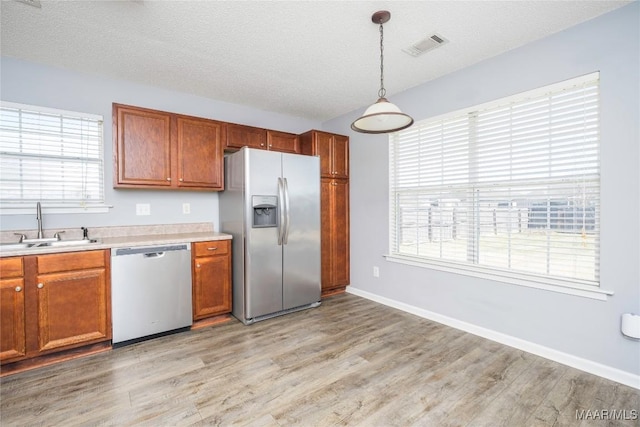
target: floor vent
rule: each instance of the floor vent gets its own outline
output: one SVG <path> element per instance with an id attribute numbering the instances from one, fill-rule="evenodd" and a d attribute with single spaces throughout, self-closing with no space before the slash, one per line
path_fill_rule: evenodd
<path id="1" fill-rule="evenodd" d="M 434 49 L 448 42 L 448 40 L 437 34 L 433 34 L 417 42 L 406 48 L 402 49 L 405 52 L 415 57 L 416 57 L 426 52 Z"/>

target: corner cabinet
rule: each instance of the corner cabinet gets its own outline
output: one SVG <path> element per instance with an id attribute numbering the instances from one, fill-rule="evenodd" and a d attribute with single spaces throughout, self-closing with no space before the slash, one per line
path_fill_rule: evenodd
<path id="1" fill-rule="evenodd" d="M 0 361 L 4 364 L 99 343 L 109 343 L 111 335 L 110 259 L 108 250 L 89 251 L 6 258 L 0 259 L 2 271 L 0 300 L 2 304 Z"/>
<path id="2" fill-rule="evenodd" d="M 350 226 L 349 201 L 349 149 L 347 136 L 313 130 L 299 136 L 302 154 L 319 156 L 321 168 L 321 269 L 322 296 L 326 296 L 343 291 L 350 282 L 350 241 L 349 230 Z"/>
<path id="3" fill-rule="evenodd" d="M 113 103 L 113 139 L 114 188 L 180 189 L 191 190 L 219 191 L 224 189 L 223 172 L 223 144 L 225 137 L 225 124 L 222 122 Z"/>
<path id="4" fill-rule="evenodd" d="M 230 313 L 232 309 L 231 266 L 231 240 L 218 240 L 214 241 L 198 242 L 192 244 L 193 310 L 193 321 Z"/>

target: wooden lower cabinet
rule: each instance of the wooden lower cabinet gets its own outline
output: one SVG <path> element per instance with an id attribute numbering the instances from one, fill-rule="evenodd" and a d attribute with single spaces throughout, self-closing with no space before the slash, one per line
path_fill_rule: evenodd
<path id="1" fill-rule="evenodd" d="M 232 308 L 231 269 L 231 240 L 219 240 L 215 241 L 199 242 L 193 243 L 192 252 L 193 302 L 193 321 L 230 313 Z"/>
<path id="2" fill-rule="evenodd" d="M 25 305 L 25 299 L 23 261 L 22 257 L 0 258 L 0 362 L 9 361 L 23 358 L 26 354 Z"/>
<path id="3" fill-rule="evenodd" d="M 39 352 L 70 347 L 111 338 L 110 312 L 107 299 L 108 292 L 105 267 L 103 266 L 90 269 L 39 275 L 37 279 L 38 337 L 37 348 Z"/>
<path id="4" fill-rule="evenodd" d="M 321 178 L 321 231 L 322 293 L 326 294 L 341 288 L 345 288 L 350 283 L 350 268 L 349 255 L 350 251 L 349 222 L 349 181 L 345 179 L 335 179 Z"/>
<path id="5" fill-rule="evenodd" d="M 109 250 L 77 252 L 10 258 L 24 263 L 24 278 L 2 279 L 2 347 L 0 353 L 0 362 L 11 362 L 103 342 L 108 342 L 111 338 L 110 268 Z M 8 259 L 1 259 L 3 264 Z"/>

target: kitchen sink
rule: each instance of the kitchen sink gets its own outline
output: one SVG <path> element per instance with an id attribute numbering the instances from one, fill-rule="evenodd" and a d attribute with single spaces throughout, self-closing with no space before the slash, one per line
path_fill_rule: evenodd
<path id="1" fill-rule="evenodd" d="M 0 244 L 0 251 L 6 251 L 24 249 L 49 248 L 54 247 L 79 246 L 92 244 L 99 243 L 99 240 L 95 239 L 81 239 L 77 240 L 58 240 L 52 241 L 32 242 L 12 243 Z"/>
<path id="2" fill-rule="evenodd" d="M 51 247 L 70 246 L 86 245 L 94 243 L 98 243 L 98 239 L 82 239 L 80 240 L 64 240 L 52 241 L 37 243 L 30 243 L 29 249 L 30 248 Z"/>
<path id="3" fill-rule="evenodd" d="M 5 250 L 12 250 L 25 249 L 29 248 L 32 244 L 24 243 L 8 243 L 6 244 L 0 244 L 0 251 Z"/>

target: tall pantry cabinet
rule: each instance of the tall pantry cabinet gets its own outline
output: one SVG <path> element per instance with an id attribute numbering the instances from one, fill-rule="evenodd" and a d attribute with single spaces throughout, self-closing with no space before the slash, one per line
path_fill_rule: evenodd
<path id="1" fill-rule="evenodd" d="M 349 256 L 350 252 L 349 224 L 349 141 L 347 136 L 313 130 L 299 136 L 302 154 L 320 156 L 321 190 L 321 269 L 322 295 L 326 296 L 343 291 L 350 282 Z"/>

